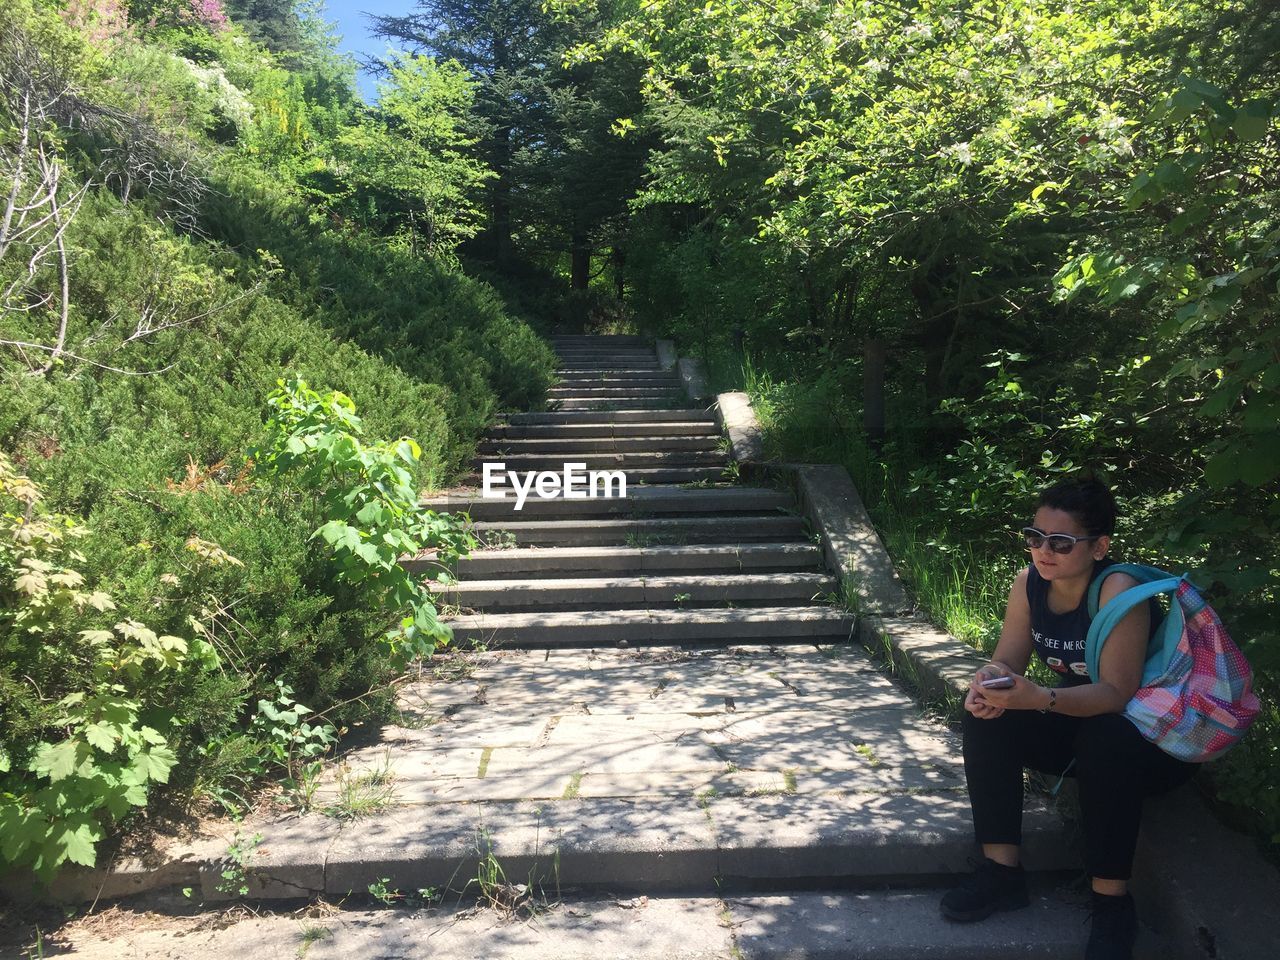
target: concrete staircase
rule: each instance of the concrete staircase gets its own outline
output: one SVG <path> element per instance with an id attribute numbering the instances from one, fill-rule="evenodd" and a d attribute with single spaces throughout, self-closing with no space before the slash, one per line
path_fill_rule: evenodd
<path id="1" fill-rule="evenodd" d="M 434 956 L 533 960 L 625 956 L 646 960 L 812 960 L 856 957 L 892 960 L 1079 956 L 1087 931 L 1080 896 L 1060 884 L 1078 864 L 1056 813 L 1032 799 L 1024 819 L 1024 861 L 1034 874 L 1032 909 L 961 928 L 942 920 L 936 901 L 975 854 L 958 737 L 885 674 L 850 636 L 855 620 L 831 600 L 839 588 L 788 492 L 736 483 L 711 413 L 689 405 L 647 344 L 633 337 L 562 337 L 555 342 L 563 361 L 550 412 L 512 415 L 490 431 L 478 462 L 501 460 L 510 469 L 561 469 L 567 460 L 627 471 L 627 498 L 549 499 L 484 499 L 473 486 L 427 502 L 438 511 L 468 511 L 485 546 L 460 563 L 458 583 L 441 591 L 459 647 L 485 648 L 438 658 L 398 691 L 399 718 L 349 750 L 316 791 L 314 809 L 350 806 L 362 783 L 389 784 L 395 799 L 362 815 L 280 817 L 233 827 L 263 839 L 245 879 L 251 897 L 264 900 L 320 896 L 344 904 L 341 944 L 300 943 L 296 924 L 196 947 L 199 956 L 238 956 L 277 935 L 289 956 L 408 956 L 430 939 Z M 119 865 L 106 886 L 91 872 L 80 879 L 84 899 L 145 889 L 196 888 L 209 903 L 224 897 L 229 831 L 174 851 L 163 863 Z M 444 890 L 447 905 L 481 890 L 543 899 L 537 924 L 450 930 L 469 916 L 448 906 L 432 928 L 430 911 L 391 923 L 357 909 L 366 890 Z M 546 950 L 509 938 L 512 930 L 546 925 Z M 132 954 L 165 957 L 171 943 Z M 1147 941 L 1139 957 L 1164 955 Z"/>
<path id="2" fill-rule="evenodd" d="M 472 486 L 488 461 L 510 470 L 562 471 L 568 460 L 628 475 L 626 499 L 525 499 L 520 511 L 509 486 L 493 499 L 467 488 L 428 502 L 433 509 L 468 513 L 484 546 L 459 564 L 457 583 L 442 590 L 457 644 L 489 650 L 453 716 L 459 722 L 479 701 L 508 720 L 500 730 L 485 724 L 475 745 L 460 721 L 447 741 L 432 731 L 424 738 L 443 750 L 405 792 L 421 803 L 443 796 L 485 797 L 485 812 L 511 835 L 555 831 L 559 877 L 574 885 L 671 895 L 679 891 L 823 889 L 847 907 L 839 888 L 877 889 L 920 911 L 908 925 L 895 924 L 893 907 L 880 905 L 890 947 L 832 915 L 840 944 L 827 953 L 802 945 L 786 956 L 913 956 L 1072 955 L 1083 938 L 1079 900 L 1056 892 L 1054 878 L 1073 865 L 1057 815 L 1034 800 L 1026 818 L 1027 862 L 1038 873 L 1035 921 L 1020 934 L 999 933 L 984 945 L 939 918 L 936 900 L 974 853 L 958 740 L 946 727 L 921 717 L 916 701 L 888 681 L 851 637 L 855 620 L 837 601 L 841 589 L 789 491 L 738 483 L 712 412 L 689 404 L 674 373 L 660 368 L 654 349 L 633 337 L 560 337 L 554 342 L 562 361 L 549 412 L 512 415 L 492 429 L 481 446 Z M 417 854 L 362 850 L 384 874 L 437 882 Z M 486 750 L 479 775 L 439 782 L 454 751 L 475 765 L 478 743 Z M 512 842 L 514 871 L 536 875 L 540 860 Z M 384 744 L 418 743 L 413 731 L 386 730 Z M 427 686 L 421 694 L 441 710 L 440 689 Z"/>
<path id="3" fill-rule="evenodd" d="M 623 470 L 628 481 L 626 498 L 526 499 L 519 511 L 510 485 L 499 486 L 500 500 L 465 491 L 427 501 L 432 509 L 468 513 L 485 548 L 460 563 L 459 583 L 441 592 L 441 601 L 460 610 L 450 621 L 458 644 L 508 648 L 749 643 L 829 643 L 847 640 L 855 624 L 835 603 L 840 584 L 826 569 L 789 492 L 737 483 L 713 413 L 689 405 L 675 372 L 661 370 L 655 350 L 636 337 L 561 337 L 554 344 L 560 356 L 560 380 L 550 393 L 551 412 L 512 415 L 488 433 L 474 466 L 502 462 L 506 471 L 563 471 L 567 462 L 585 463 L 585 470 Z M 480 484 L 480 471 L 469 482 Z"/>

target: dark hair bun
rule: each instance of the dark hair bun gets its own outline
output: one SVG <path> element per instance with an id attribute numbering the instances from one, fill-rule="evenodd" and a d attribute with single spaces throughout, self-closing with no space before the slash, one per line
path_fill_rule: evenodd
<path id="1" fill-rule="evenodd" d="M 1115 498 L 1105 483 L 1092 475 L 1060 481 L 1041 492 L 1037 506 L 1061 510 L 1073 515 L 1090 536 L 1113 535 L 1115 527 L 1117 510 Z"/>

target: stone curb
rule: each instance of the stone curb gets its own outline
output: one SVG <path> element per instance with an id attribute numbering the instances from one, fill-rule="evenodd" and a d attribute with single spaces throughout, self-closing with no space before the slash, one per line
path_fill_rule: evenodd
<path id="1" fill-rule="evenodd" d="M 262 840 L 236 864 L 227 858 L 224 843 L 206 839 L 177 862 L 117 864 L 111 871 L 77 868 L 60 874 L 48 895 L 60 902 L 85 902 L 191 888 L 192 898 L 209 904 L 235 899 L 234 889 L 243 883 L 249 899 L 287 899 L 364 894 L 369 884 L 385 880 L 387 887 L 410 890 L 428 887 L 475 893 L 476 879 L 497 865 L 505 882 L 665 894 L 789 888 L 799 882 L 829 886 L 882 885 L 908 878 L 917 884 L 965 872 L 973 852 L 967 806 L 945 791 L 938 793 L 851 793 L 687 796 L 661 806 L 608 798 L 531 801 L 493 801 L 404 807 L 347 825 L 318 816 L 261 826 Z M 1078 862 L 1064 853 L 1061 822 L 1043 807 L 1027 813 L 1028 860 L 1035 870 L 1078 870 Z M 2 886 L 15 903 L 41 899 L 34 884 L 12 875 Z M 421 822 L 420 829 L 406 830 L 406 814 Z"/>
<path id="2" fill-rule="evenodd" d="M 655 341 L 655 349 L 660 369 L 670 371 L 676 367 L 678 359 L 674 341 L 667 339 L 660 339 Z"/>
<path id="3" fill-rule="evenodd" d="M 764 443 L 763 432 L 756 418 L 748 395 L 742 391 L 717 394 L 715 409 L 716 418 L 721 430 L 730 439 L 732 459 L 740 463 L 757 463 L 764 460 Z"/>
<path id="4" fill-rule="evenodd" d="M 680 377 L 687 396 L 695 403 L 700 404 L 709 399 L 711 395 L 707 383 L 705 371 L 701 362 L 691 358 L 679 358 L 676 365 Z"/>

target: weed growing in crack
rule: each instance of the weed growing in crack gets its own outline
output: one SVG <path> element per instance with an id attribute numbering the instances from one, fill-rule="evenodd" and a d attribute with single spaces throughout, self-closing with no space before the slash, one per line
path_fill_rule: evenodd
<path id="1" fill-rule="evenodd" d="M 389 753 L 383 755 L 381 764 L 355 774 L 345 762 L 337 767 L 337 793 L 333 801 L 322 810 L 325 815 L 337 819 L 347 819 L 351 820 L 373 815 L 393 805 L 395 798 L 394 784 L 395 776 L 391 768 L 390 757 Z"/>
<path id="2" fill-rule="evenodd" d="M 264 835 L 258 832 L 248 839 L 243 839 L 238 830 L 225 854 L 225 864 L 220 873 L 221 878 L 215 888 L 218 892 L 232 896 L 246 897 L 249 892 L 247 862 L 253 856 Z"/>

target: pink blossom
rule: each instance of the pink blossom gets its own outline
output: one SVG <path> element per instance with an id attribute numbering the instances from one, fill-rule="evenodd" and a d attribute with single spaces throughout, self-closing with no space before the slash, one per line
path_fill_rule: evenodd
<path id="1" fill-rule="evenodd" d="M 197 24 L 205 26 L 212 30 L 219 31 L 226 29 L 229 25 L 228 18 L 220 0 L 187 0 L 188 8 L 187 12 L 190 20 Z"/>
<path id="2" fill-rule="evenodd" d="M 123 0 L 70 0 L 61 14 L 67 23 L 83 32 L 92 43 L 101 44 L 111 41 L 127 33 L 129 28 L 127 10 Z"/>

